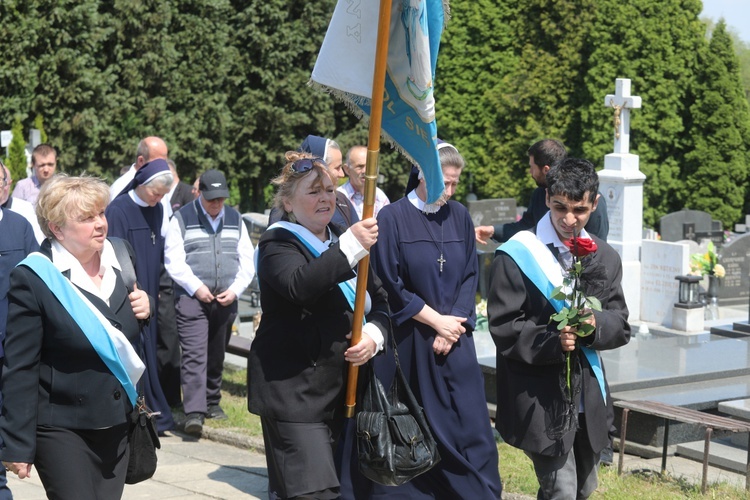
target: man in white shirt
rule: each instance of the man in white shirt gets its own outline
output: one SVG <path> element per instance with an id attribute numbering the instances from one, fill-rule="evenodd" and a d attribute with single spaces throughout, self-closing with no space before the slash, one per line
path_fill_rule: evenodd
<path id="1" fill-rule="evenodd" d="M 343 192 L 353 205 L 361 220 L 363 216 L 365 173 L 367 150 L 365 146 L 359 145 L 351 148 L 347 154 L 346 162 L 343 166 L 345 172 L 349 178 L 347 182 L 338 188 L 338 191 Z M 382 207 L 390 203 L 389 199 L 381 189 L 376 187 L 376 192 L 373 216 L 377 216 L 377 214 Z"/>
<path id="2" fill-rule="evenodd" d="M 249 285 L 254 275 L 254 250 L 246 227 L 239 212 L 224 204 L 229 195 L 226 179 L 219 170 L 207 170 L 199 180 L 200 197 L 176 212 L 170 222 L 165 244 L 165 266 L 175 283 L 177 324 L 182 350 L 181 377 L 184 410 L 186 414 L 185 432 L 200 435 L 205 418 L 226 419 L 226 415 L 219 405 L 224 356 L 230 330 L 238 311 L 237 299 Z"/>

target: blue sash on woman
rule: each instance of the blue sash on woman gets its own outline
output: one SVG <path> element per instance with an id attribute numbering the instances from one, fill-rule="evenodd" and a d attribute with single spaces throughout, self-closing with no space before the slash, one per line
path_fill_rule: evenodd
<path id="1" fill-rule="evenodd" d="M 107 367 L 123 386 L 132 404 L 136 405 L 137 393 L 135 386 L 145 368 L 135 351 L 122 333 L 111 325 L 96 308 L 54 265 L 47 257 L 39 253 L 32 253 L 17 265 L 25 265 L 39 276 L 82 330 L 94 349 Z"/>
<path id="2" fill-rule="evenodd" d="M 316 259 L 318 257 L 329 248 L 306 228 L 300 225 L 285 221 L 277 221 L 266 229 L 269 230 L 279 227 L 287 230 L 296 236 L 305 246 Z M 356 276 L 348 281 L 337 283 L 345 297 L 352 311 L 354 310 L 355 299 L 356 295 Z M 256 252 L 256 260 L 258 254 Z M 365 310 L 369 310 L 368 306 Z"/>
<path id="3" fill-rule="evenodd" d="M 558 313 L 565 306 L 565 302 L 561 300 L 550 298 L 555 287 L 562 285 L 562 275 L 560 271 L 560 264 L 547 247 L 530 231 L 521 231 L 507 242 L 498 248 L 497 252 L 504 252 L 514 260 L 520 269 L 538 289 Z M 581 349 L 592 368 L 606 405 L 606 390 L 601 362 L 597 351 L 581 345 Z M 539 260 L 548 255 L 552 258 Z"/>

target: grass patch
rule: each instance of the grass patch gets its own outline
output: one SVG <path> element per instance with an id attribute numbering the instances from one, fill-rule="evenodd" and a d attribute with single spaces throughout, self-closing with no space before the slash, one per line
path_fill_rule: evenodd
<path id="1" fill-rule="evenodd" d="M 208 419 L 204 422 L 206 427 L 217 429 L 229 429 L 240 434 L 262 439 L 262 431 L 259 416 L 249 413 L 247 406 L 247 389 L 246 384 L 247 370 L 234 367 L 226 364 L 223 373 L 221 406 L 229 418 L 225 420 L 218 420 Z"/>
<path id="2" fill-rule="evenodd" d="M 618 477 L 616 465 L 599 468 L 599 486 L 590 498 L 595 499 L 620 500 L 630 500 L 634 498 L 641 500 L 658 500 L 701 499 L 709 498 L 733 500 L 749 499 L 750 497 L 744 490 L 725 483 L 710 483 L 705 496 L 700 493 L 700 485 L 693 485 L 683 478 L 668 475 L 662 476 L 656 471 L 646 471 L 639 473 L 628 473 Z M 531 461 L 522 451 L 501 442 L 498 446 L 500 461 L 499 468 L 503 482 L 504 492 L 522 494 L 536 498 L 538 485 Z"/>

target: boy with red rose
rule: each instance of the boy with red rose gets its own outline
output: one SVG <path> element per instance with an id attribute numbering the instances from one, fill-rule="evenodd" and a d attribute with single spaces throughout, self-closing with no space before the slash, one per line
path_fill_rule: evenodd
<path id="1" fill-rule="evenodd" d="M 540 484 L 538 499 L 586 499 L 596 488 L 599 453 L 609 444 L 607 406 L 611 402 L 598 351 L 618 348 L 630 340 L 628 312 L 621 286 L 622 268 L 620 257 L 606 242 L 590 235 L 583 229 L 597 205 L 598 177 L 592 164 L 585 160 L 568 158 L 548 172 L 546 201 L 550 210 L 532 230 L 520 232 L 498 249 L 492 268 L 488 304 L 489 329 L 497 348 L 497 406 L 496 427 L 506 442 L 525 451 L 532 461 Z M 577 306 L 565 300 L 564 295 L 573 296 L 575 292 L 588 299 L 585 313 L 575 315 L 575 320 L 560 319 Z M 570 352 L 570 372 L 565 361 Z"/>

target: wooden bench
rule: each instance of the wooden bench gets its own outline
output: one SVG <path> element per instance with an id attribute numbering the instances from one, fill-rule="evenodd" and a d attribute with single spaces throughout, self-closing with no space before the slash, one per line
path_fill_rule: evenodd
<path id="1" fill-rule="evenodd" d="M 699 411 L 651 401 L 630 401 L 622 400 L 614 402 L 614 405 L 623 409 L 619 453 L 618 475 L 622 473 L 624 455 L 626 440 L 628 413 L 632 411 L 664 418 L 665 422 L 661 469 L 662 475 L 666 469 L 667 452 L 669 435 L 669 421 L 698 425 L 705 429 L 705 437 L 701 491 L 705 495 L 707 484 L 707 476 L 711 435 L 714 430 L 742 433 L 750 432 L 750 422 L 744 422 L 721 416 L 705 413 Z M 746 470 L 746 490 L 750 490 L 750 435 L 748 441 L 748 456 Z"/>
<path id="2" fill-rule="evenodd" d="M 249 361 L 250 350 L 252 342 L 252 340 L 248 338 L 238 335 L 230 335 L 230 338 L 225 352 L 232 354 L 240 356 L 245 358 Z"/>

